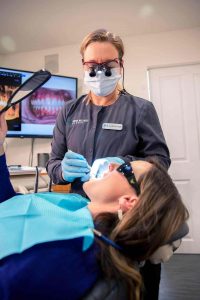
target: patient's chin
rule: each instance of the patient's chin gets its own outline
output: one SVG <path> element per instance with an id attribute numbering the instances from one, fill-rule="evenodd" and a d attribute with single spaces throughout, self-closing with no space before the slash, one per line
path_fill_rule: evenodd
<path id="1" fill-rule="evenodd" d="M 96 178 L 93 178 L 83 183 L 83 188 L 84 192 L 86 188 L 87 190 L 88 185 L 89 185 L 93 182 L 97 180 Z"/>
<path id="2" fill-rule="evenodd" d="M 87 194 L 87 188 L 88 182 L 91 180 L 84 182 L 82 187 L 84 192 Z"/>
<path id="3" fill-rule="evenodd" d="M 95 178 L 94 179 L 90 179 L 89 181 L 84 182 L 82 188 L 83 186 L 83 190 L 88 197 L 90 198 L 94 191 L 96 191 L 96 185 L 95 183 L 99 180 Z"/>

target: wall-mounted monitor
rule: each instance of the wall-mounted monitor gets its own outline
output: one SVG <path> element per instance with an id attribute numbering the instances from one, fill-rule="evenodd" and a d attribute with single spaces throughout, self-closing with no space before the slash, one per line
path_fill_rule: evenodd
<path id="1" fill-rule="evenodd" d="M 65 102 L 77 98 L 77 78 L 57 75 L 52 75 L 49 81 L 20 103 L 10 108 L 6 113 L 6 118 L 8 126 L 8 132 L 7 137 L 26 137 L 51 138 L 53 134 L 53 129 L 55 125 L 57 115 L 61 108 L 64 106 Z M 0 104 L 5 106 L 4 102 L 8 100 L 10 96 L 14 91 L 20 85 L 33 74 L 33 72 L 21 70 L 5 68 L 0 68 Z"/>

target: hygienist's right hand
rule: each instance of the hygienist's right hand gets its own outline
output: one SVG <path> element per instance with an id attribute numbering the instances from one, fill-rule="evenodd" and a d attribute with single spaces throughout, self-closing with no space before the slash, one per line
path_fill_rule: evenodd
<path id="1" fill-rule="evenodd" d="M 61 163 L 63 180 L 64 179 L 68 182 L 73 182 L 75 179 L 80 178 L 81 181 L 88 181 L 90 177 L 90 167 L 87 162 L 85 158 L 81 155 L 70 150 L 68 151 L 67 151 Z"/>

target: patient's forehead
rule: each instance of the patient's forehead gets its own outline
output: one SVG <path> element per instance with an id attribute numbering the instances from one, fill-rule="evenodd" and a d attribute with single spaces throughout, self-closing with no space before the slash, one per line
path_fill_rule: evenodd
<path id="1" fill-rule="evenodd" d="M 143 174 L 147 172 L 152 168 L 152 164 L 146 161 L 138 160 L 131 162 L 131 164 L 133 171 L 136 176 L 137 177 L 138 177 Z"/>
<path id="2" fill-rule="evenodd" d="M 152 166 L 152 164 L 146 161 L 140 160 L 136 160 L 131 162 L 132 167 L 142 168 L 146 169 L 150 169 Z"/>

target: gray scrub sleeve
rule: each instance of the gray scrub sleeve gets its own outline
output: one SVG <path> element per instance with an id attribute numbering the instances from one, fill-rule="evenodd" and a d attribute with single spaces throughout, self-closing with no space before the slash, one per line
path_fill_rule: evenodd
<path id="1" fill-rule="evenodd" d="M 54 137 L 51 144 L 51 151 L 50 158 L 46 166 L 48 174 L 55 184 L 66 184 L 66 181 L 63 179 L 62 174 L 61 163 L 64 156 L 68 149 L 67 150 L 67 145 L 65 131 L 65 125 L 66 127 L 65 119 L 64 114 L 65 116 L 65 110 L 61 110 L 59 114 L 58 115 L 56 125 L 54 128 L 54 134 L 53 132 Z"/>
<path id="2" fill-rule="evenodd" d="M 141 110 L 141 112 L 136 126 L 137 134 L 139 138 L 136 154 L 134 155 L 118 156 L 126 162 L 131 161 L 138 160 L 143 159 L 141 160 L 149 159 L 149 157 L 156 157 L 163 166 L 168 169 L 171 163 L 169 151 L 163 133 L 157 113 L 154 106 L 151 101 L 146 101 Z"/>

